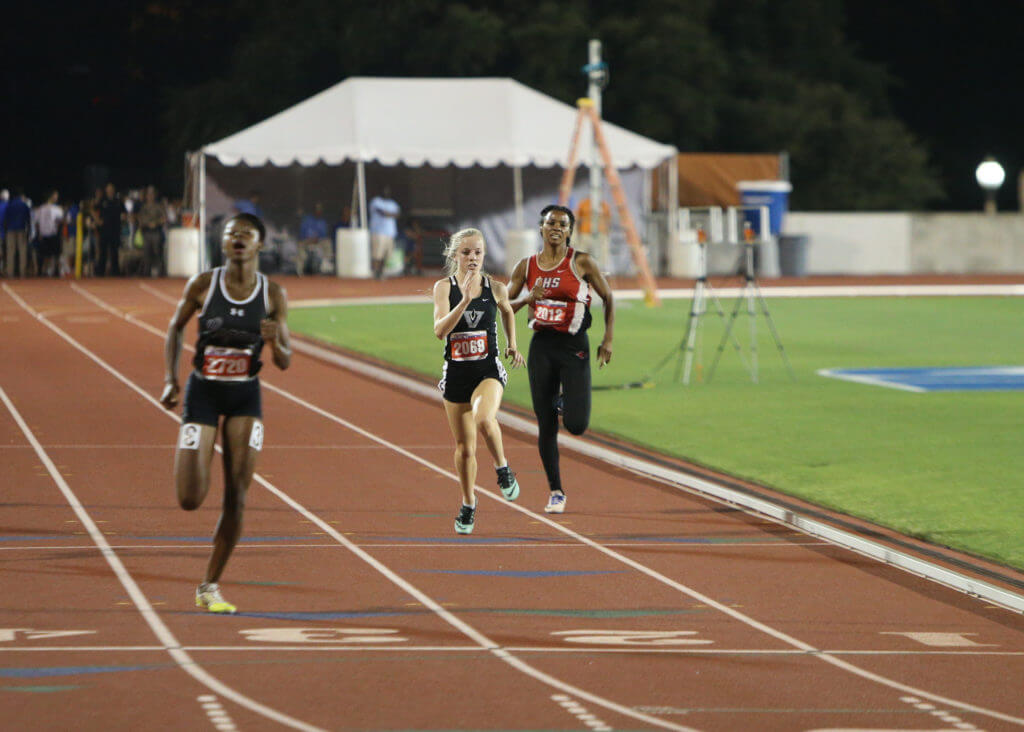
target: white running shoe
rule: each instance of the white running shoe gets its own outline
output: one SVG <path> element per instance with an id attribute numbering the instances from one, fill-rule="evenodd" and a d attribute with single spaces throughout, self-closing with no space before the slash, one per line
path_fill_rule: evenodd
<path id="1" fill-rule="evenodd" d="M 560 514 L 564 512 L 566 503 L 566 497 L 564 493 L 555 492 L 551 492 L 548 503 L 544 508 L 545 513 L 556 513 Z"/>
<path id="2" fill-rule="evenodd" d="M 232 614 L 236 613 L 237 608 L 222 597 L 218 583 L 204 583 L 199 585 L 196 591 L 196 606 L 204 608 L 210 612 L 222 614 Z"/>

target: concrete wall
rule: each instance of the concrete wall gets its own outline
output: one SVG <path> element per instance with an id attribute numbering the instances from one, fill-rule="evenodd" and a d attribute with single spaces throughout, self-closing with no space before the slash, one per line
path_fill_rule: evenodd
<path id="1" fill-rule="evenodd" d="M 1024 215 L 1013 213 L 990 215 L 982 213 L 895 213 L 789 212 L 784 220 L 783 233 L 808 235 L 807 274 L 915 274 L 1024 273 Z"/>

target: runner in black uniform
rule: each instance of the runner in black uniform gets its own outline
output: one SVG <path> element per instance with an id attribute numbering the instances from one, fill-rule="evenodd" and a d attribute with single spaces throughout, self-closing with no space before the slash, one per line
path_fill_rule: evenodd
<path id="1" fill-rule="evenodd" d="M 467 534 L 473 531 L 476 504 L 474 490 L 477 471 L 476 450 L 477 429 L 481 430 L 494 460 L 499 487 L 507 500 L 515 500 L 520 488 L 505 458 L 497 416 L 507 375 L 499 359 L 496 314 L 500 310 L 507 341 L 506 355 L 514 368 L 525 362 L 517 347 L 514 314 L 508 302 L 506 286 L 482 273 L 485 245 L 482 233 L 475 229 L 464 229 L 453 235 L 446 250 L 449 276 L 434 284 L 434 334 L 445 342 L 444 371 L 439 387 L 443 392 L 446 415 L 456 443 L 455 464 L 463 497 L 462 507 L 455 521 L 456 533 Z"/>
<path id="2" fill-rule="evenodd" d="M 174 468 L 178 502 L 184 510 L 196 510 L 209 492 L 210 466 L 221 416 L 225 482 L 223 509 L 214 538 L 214 546 L 204 580 L 196 590 L 196 605 L 217 613 L 234 613 L 236 608 L 221 597 L 218 582 L 231 553 L 241 535 L 244 501 L 264 439 L 259 382 L 260 354 L 265 344 L 270 350 L 274 364 L 283 370 L 289 366 L 291 355 L 287 325 L 287 303 L 285 290 L 258 272 L 258 254 L 265 237 L 265 227 L 257 217 L 241 213 L 225 222 L 222 244 L 227 265 L 196 275 L 189 281 L 170 324 L 165 343 L 165 384 L 160 401 L 168 410 L 178 403 L 180 392 L 178 374 L 185 324 L 199 311 L 199 337 L 188 382 Z"/>
<path id="3" fill-rule="evenodd" d="M 592 256 L 569 247 L 575 218 L 567 207 L 552 205 L 541 210 L 542 251 L 520 261 L 513 271 L 508 288 L 509 298 L 516 299 L 526 286 L 528 295 L 511 303 L 514 311 L 529 305 L 529 326 L 534 332 L 529 348 L 528 367 L 532 402 L 538 425 L 538 447 L 550 489 L 549 500 L 544 510 L 549 513 L 564 513 L 566 498 L 561 481 L 557 438 L 560 410 L 565 428 L 574 435 L 582 435 L 589 423 L 591 403 L 591 383 L 588 329 L 591 323 L 589 307 L 592 291 L 603 300 L 604 334 L 595 352 L 599 368 L 610 361 L 612 353 L 614 306 L 611 289 Z"/>

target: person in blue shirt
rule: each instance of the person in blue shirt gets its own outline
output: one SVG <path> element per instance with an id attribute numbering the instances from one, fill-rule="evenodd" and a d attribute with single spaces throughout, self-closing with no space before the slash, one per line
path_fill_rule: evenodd
<path id="1" fill-rule="evenodd" d="M 31 207 L 25 199 L 22 191 L 19 187 L 6 206 L 1 224 L 4 231 L 5 261 L 5 276 L 10 277 L 24 277 L 28 276 L 29 256 L 29 248 L 28 243 L 31 224 Z"/>
<path id="2" fill-rule="evenodd" d="M 263 220 L 263 213 L 259 205 L 260 197 L 260 192 L 252 189 L 248 194 L 247 198 L 238 200 L 234 202 L 233 206 L 236 213 L 244 213 L 252 215 Z"/>
<path id="3" fill-rule="evenodd" d="M 5 254 L 4 239 L 4 225 L 3 227 L 4 214 L 8 204 L 9 198 L 9 191 L 3 188 L 0 192 L 0 276 L 5 272 L 4 265 Z"/>
<path id="4" fill-rule="evenodd" d="M 392 199 L 390 187 L 384 186 L 381 194 L 371 199 L 369 207 L 369 227 L 371 238 L 371 256 L 374 275 L 377 279 L 382 278 L 386 262 L 394 247 L 397 234 L 397 222 L 401 210 L 397 202 Z"/>
<path id="5" fill-rule="evenodd" d="M 321 203 L 316 202 L 313 213 L 305 214 L 300 221 L 299 241 L 296 259 L 296 271 L 298 275 L 320 273 L 322 262 L 329 258 L 328 224 L 323 214 L 323 207 Z"/>

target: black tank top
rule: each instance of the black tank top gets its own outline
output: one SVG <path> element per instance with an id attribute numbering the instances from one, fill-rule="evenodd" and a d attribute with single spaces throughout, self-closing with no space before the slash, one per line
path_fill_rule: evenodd
<path id="1" fill-rule="evenodd" d="M 444 356 L 446 361 L 457 363 L 469 363 L 484 360 L 489 357 L 496 358 L 498 354 L 496 316 L 497 307 L 490 283 L 490 278 L 485 276 L 482 280 L 481 294 L 469 303 L 455 327 L 447 336 Z M 449 304 L 451 309 L 455 308 L 462 299 L 462 294 L 455 276 L 449 276 L 450 285 Z"/>
<path id="2" fill-rule="evenodd" d="M 263 344 L 260 328 L 261 321 L 267 317 L 270 308 L 267 280 L 263 274 L 257 272 L 257 282 L 251 294 L 245 300 L 234 300 L 228 294 L 224 283 L 225 267 L 213 268 L 209 288 L 203 308 L 199 315 L 199 333 L 193 365 L 203 378 L 221 381 L 240 381 L 252 379 L 261 368 L 260 354 Z"/>

